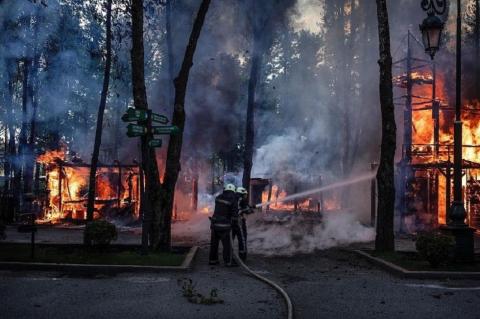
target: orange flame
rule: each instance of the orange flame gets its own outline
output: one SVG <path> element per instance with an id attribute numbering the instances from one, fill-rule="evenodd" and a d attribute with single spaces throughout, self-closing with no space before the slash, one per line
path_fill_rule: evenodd
<path id="1" fill-rule="evenodd" d="M 54 222 L 64 218 L 84 219 L 86 214 L 86 207 L 90 169 L 88 166 L 72 165 L 64 162 L 65 156 L 65 150 L 52 150 L 38 157 L 37 161 L 46 166 L 46 186 L 48 193 L 48 204 L 44 211 L 44 219 Z M 119 167 L 99 167 L 97 171 L 94 218 L 99 218 L 102 210 L 113 208 L 120 209 L 129 205 L 133 211 L 134 215 L 138 217 L 139 211 L 138 168 L 123 168 L 120 175 Z"/>

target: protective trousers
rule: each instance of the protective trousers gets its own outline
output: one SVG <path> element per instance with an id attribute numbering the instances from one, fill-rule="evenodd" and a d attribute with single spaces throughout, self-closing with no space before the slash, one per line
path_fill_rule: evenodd
<path id="1" fill-rule="evenodd" d="M 209 261 L 210 264 L 216 264 L 219 262 L 218 257 L 219 243 L 222 242 L 223 254 L 223 259 L 226 265 L 231 265 L 232 261 L 232 255 L 231 248 L 232 250 L 230 235 L 230 230 L 219 230 L 212 227 L 211 232 L 210 250 Z"/>
<path id="2" fill-rule="evenodd" d="M 239 257 L 244 261 L 246 260 L 247 252 L 247 242 L 246 223 L 244 218 L 239 218 L 238 222 L 234 222 L 233 224 L 232 231 L 232 235 L 233 239 L 238 238 L 238 243 Z"/>

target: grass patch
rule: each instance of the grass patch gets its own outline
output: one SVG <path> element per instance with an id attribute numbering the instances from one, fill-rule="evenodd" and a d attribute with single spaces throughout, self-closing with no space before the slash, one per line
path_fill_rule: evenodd
<path id="1" fill-rule="evenodd" d="M 441 265 L 436 268 L 431 267 L 429 263 L 425 260 L 420 257 L 417 252 L 386 252 L 364 251 L 374 257 L 380 258 L 403 268 L 410 271 L 448 271 L 471 272 L 480 272 L 480 256 L 476 255 L 476 262 L 473 264 L 466 264 L 446 263 Z"/>
<path id="2" fill-rule="evenodd" d="M 117 246 L 113 246 L 100 250 L 79 245 L 51 245 L 37 244 L 35 247 L 35 259 L 30 259 L 30 244 L 24 244 L 2 243 L 0 246 L 0 261 L 21 262 L 56 263 L 75 264 L 94 264 L 127 265 L 158 266 L 177 266 L 181 265 L 188 251 L 184 249 L 173 250 L 172 252 L 152 252 L 147 255 L 141 255 L 139 247 Z"/>

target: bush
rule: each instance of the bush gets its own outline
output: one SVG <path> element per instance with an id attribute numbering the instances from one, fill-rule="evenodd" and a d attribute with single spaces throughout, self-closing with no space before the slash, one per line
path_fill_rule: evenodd
<path id="1" fill-rule="evenodd" d="M 85 242 L 87 245 L 91 245 L 103 247 L 107 246 L 113 241 L 117 239 L 117 233 L 116 226 L 113 224 L 104 220 L 96 220 L 86 224 L 84 236 L 85 238 Z"/>
<path id="2" fill-rule="evenodd" d="M 453 237 L 449 236 L 436 232 L 428 232 L 420 235 L 417 239 L 416 244 L 416 248 L 420 256 L 424 259 L 429 262 L 432 268 L 436 268 L 443 263 L 447 262 L 450 256 L 454 246 L 454 241 Z"/>

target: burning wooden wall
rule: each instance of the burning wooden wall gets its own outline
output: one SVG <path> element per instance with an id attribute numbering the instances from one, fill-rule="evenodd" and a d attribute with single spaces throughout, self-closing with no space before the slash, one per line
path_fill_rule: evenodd
<path id="1" fill-rule="evenodd" d="M 65 151 L 60 150 L 47 152 L 36 160 L 44 166 L 45 192 L 43 207 L 43 219 L 48 221 L 71 220 L 84 220 L 86 216 L 86 210 L 90 165 L 86 164 L 75 158 L 70 162 L 66 161 Z M 94 218 L 107 217 L 125 217 L 133 219 L 138 218 L 140 211 L 140 170 L 138 165 L 127 165 L 116 163 L 112 165 L 99 165 L 97 172 L 95 206 Z"/>
<path id="2" fill-rule="evenodd" d="M 441 70 L 429 61 L 414 56 L 414 45 L 418 41 L 409 33 L 407 37 L 407 55 L 395 63 L 401 73 L 394 78 L 394 85 L 400 88 L 401 96 L 397 97 L 398 107 L 403 107 L 403 135 L 402 156 L 397 168 L 397 208 L 400 213 L 400 231 L 409 232 L 434 228 L 447 222 L 447 212 L 453 199 L 453 133 L 454 107 L 450 105 L 445 76 Z M 468 224 L 480 230 L 480 192 L 480 151 L 480 105 L 478 101 L 463 104 L 463 167 L 464 171 L 463 186 L 463 195 L 468 214 Z"/>

